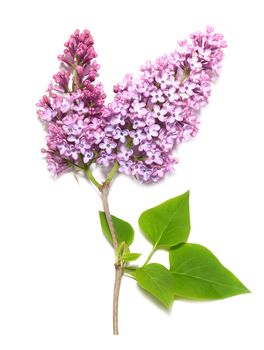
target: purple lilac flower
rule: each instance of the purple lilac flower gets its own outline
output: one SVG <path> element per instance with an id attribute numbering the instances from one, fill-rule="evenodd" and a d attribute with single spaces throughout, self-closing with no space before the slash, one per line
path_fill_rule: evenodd
<path id="1" fill-rule="evenodd" d="M 161 151 L 157 150 L 148 150 L 146 153 L 147 157 L 145 161 L 146 164 L 152 164 L 152 163 L 161 165 L 162 163 L 163 165 L 163 160 L 161 156 Z"/>
<path id="2" fill-rule="evenodd" d="M 120 142 L 123 143 L 126 141 L 126 137 L 127 137 L 129 133 L 130 132 L 126 129 L 123 130 L 118 127 L 114 130 L 114 139 L 119 139 Z"/>
<path id="3" fill-rule="evenodd" d="M 86 29 L 83 33 L 77 30 L 75 32 L 65 44 L 65 49 L 63 55 L 57 56 L 61 62 L 61 70 L 53 76 L 54 82 L 49 84 L 48 95 L 43 96 L 37 105 L 39 107 L 38 114 L 39 118 L 44 122 L 47 128 L 47 150 L 45 151 L 49 169 L 53 175 L 57 175 L 68 169 L 71 164 L 79 166 L 84 163 L 89 163 L 102 150 L 101 143 L 105 136 L 106 119 L 103 116 L 105 93 L 104 95 L 103 86 L 99 83 L 95 84 L 94 82 L 99 66 L 94 59 L 96 56 L 93 45 L 93 38 Z M 108 160 L 103 160 L 102 154 L 100 159 L 102 164 L 106 164 Z"/>
<path id="4" fill-rule="evenodd" d="M 113 140 L 112 140 L 106 137 L 107 138 L 104 138 L 103 142 L 99 144 L 100 149 L 104 150 L 107 154 L 111 154 L 114 148 L 115 149 L 117 145 Z"/>
<path id="5" fill-rule="evenodd" d="M 177 162 L 172 153 L 176 145 L 195 136 L 198 131 L 199 124 L 198 115 L 201 108 L 207 103 L 211 93 L 212 79 L 219 74 L 223 55 L 222 49 L 226 47 L 226 43 L 221 34 L 214 33 L 213 28 L 208 27 L 205 33 L 200 32 L 192 33 L 189 40 L 180 41 L 177 49 L 169 55 L 164 55 L 152 63 L 148 61 L 141 68 L 141 74 L 134 80 L 130 74 L 125 76 L 123 82 L 114 86 L 115 97 L 113 102 L 109 104 L 105 112 L 108 125 L 112 125 L 112 131 L 107 137 L 114 139 L 116 144 L 112 154 L 117 151 L 117 160 L 120 166 L 120 172 L 134 175 L 140 182 L 157 182 L 169 172 L 174 171 L 173 167 Z"/>
<path id="6" fill-rule="evenodd" d="M 97 164 L 101 165 L 105 167 L 107 167 L 114 162 L 115 158 L 116 157 L 112 154 L 109 154 L 103 151 L 99 154 L 101 155 L 97 158 Z"/>
<path id="7" fill-rule="evenodd" d="M 165 121 L 165 117 L 168 112 L 169 111 L 165 108 L 167 107 L 161 107 L 158 105 L 154 105 L 153 108 L 153 113 L 154 117 L 157 117 L 160 121 L 164 122 Z"/>
<path id="8" fill-rule="evenodd" d="M 153 104 L 159 102 L 157 103 L 161 103 L 165 102 L 165 98 L 162 90 L 160 89 L 156 89 L 154 88 L 150 94 L 152 97 L 151 96 L 151 101 Z"/>
<path id="9" fill-rule="evenodd" d="M 178 100 L 180 96 L 178 95 L 180 94 L 176 92 L 176 84 L 173 84 L 170 88 L 165 90 L 164 93 L 170 103 L 172 103 L 177 100 Z M 178 85 L 180 85 L 179 83 Z"/>
<path id="10" fill-rule="evenodd" d="M 120 148 L 119 152 L 117 154 L 117 159 L 121 161 L 121 160 L 128 161 L 133 153 L 133 150 L 131 149 L 127 149 L 127 147 L 123 145 Z"/>
<path id="11" fill-rule="evenodd" d="M 130 160 L 124 161 L 125 160 L 120 160 L 119 163 L 119 172 L 123 173 L 127 175 L 130 175 L 131 173 L 131 165 L 134 163 Z"/>

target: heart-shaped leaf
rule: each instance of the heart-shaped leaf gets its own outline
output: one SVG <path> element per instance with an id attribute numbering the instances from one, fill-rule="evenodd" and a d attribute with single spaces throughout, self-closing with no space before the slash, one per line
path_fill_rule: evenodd
<path id="1" fill-rule="evenodd" d="M 139 286 L 148 292 L 160 301 L 166 308 L 170 307 L 174 299 L 174 279 L 168 269 L 162 265 L 156 263 L 152 263 L 137 269 L 133 274 L 137 281 Z"/>
<path id="2" fill-rule="evenodd" d="M 169 248 L 183 242 L 187 241 L 190 231 L 189 202 L 189 191 L 181 195 L 168 200 L 157 206 L 143 212 L 139 218 L 139 224 L 140 228 L 144 234 L 152 243 L 155 248 Z"/>
<path id="3" fill-rule="evenodd" d="M 175 295 L 185 298 L 209 300 L 210 299 L 222 299 L 236 295 L 250 292 L 239 280 L 238 278 L 222 265 L 218 259 L 206 248 L 200 245 L 185 243 L 172 248 L 170 251 L 170 270 L 174 278 L 175 291 Z"/>
<path id="4" fill-rule="evenodd" d="M 134 230 L 132 226 L 127 222 L 113 215 L 111 215 L 114 226 L 116 231 L 118 244 L 120 244 L 123 242 L 130 246 L 133 241 L 134 237 Z M 113 245 L 112 235 L 111 234 L 106 218 L 105 213 L 99 210 L 99 214 L 101 225 L 102 230 L 104 234 L 111 244 Z"/>

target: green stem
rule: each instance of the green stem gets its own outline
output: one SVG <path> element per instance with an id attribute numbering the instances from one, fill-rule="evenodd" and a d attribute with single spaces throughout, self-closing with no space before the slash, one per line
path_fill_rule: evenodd
<path id="1" fill-rule="evenodd" d="M 72 66 L 73 70 L 73 83 L 72 86 L 73 84 L 72 88 L 74 92 L 75 91 L 79 88 L 78 83 L 78 76 L 77 72 L 76 67 L 78 64 L 78 59 L 76 55 L 75 55 L 74 59 L 76 60 L 76 65 L 75 62 Z"/>
<path id="2" fill-rule="evenodd" d="M 78 87 L 78 76 L 77 74 L 76 67 L 74 67 L 73 74 L 74 79 L 73 82 L 73 91 L 77 91 L 76 90 Z"/>
<path id="3" fill-rule="evenodd" d="M 131 278 L 135 280 L 135 277 L 132 275 L 128 273 L 124 272 L 124 276 Z"/>
<path id="4" fill-rule="evenodd" d="M 91 182 L 99 189 L 100 192 L 102 187 L 102 186 L 95 178 L 92 173 L 90 168 L 84 170 L 86 175 Z"/>
<path id="5" fill-rule="evenodd" d="M 119 166 L 118 162 L 115 162 L 112 168 L 108 174 L 106 179 L 105 182 L 110 183 L 113 179 L 118 170 Z"/>
<path id="6" fill-rule="evenodd" d="M 183 76 L 180 82 L 181 83 L 182 83 L 190 76 L 190 72 L 189 71 L 185 71 Z"/>
<path id="7" fill-rule="evenodd" d="M 117 256 L 118 246 L 117 234 L 114 226 L 110 211 L 108 201 L 109 185 L 105 183 L 101 186 L 101 190 L 103 207 L 106 218 L 110 232 L 112 236 L 114 249 L 115 253 L 115 256 Z"/>
<path id="8" fill-rule="evenodd" d="M 118 335 L 119 334 L 118 327 L 118 311 L 119 297 L 121 281 L 123 273 L 122 266 L 119 264 L 115 264 L 115 281 L 114 285 L 113 302 L 113 333 L 114 335 Z"/>
<path id="9" fill-rule="evenodd" d="M 114 266 L 115 266 L 115 277 L 113 297 L 113 333 L 114 335 L 118 335 L 118 310 L 119 296 L 121 281 L 123 273 L 122 265 L 117 256 L 118 248 L 118 243 L 117 236 L 110 212 L 108 202 L 109 182 L 105 181 L 100 190 L 102 194 L 102 199 L 104 211 L 110 231 L 112 236 L 114 249 L 117 260 Z"/>
<path id="10" fill-rule="evenodd" d="M 101 193 L 104 211 L 110 232 L 112 236 L 114 249 L 116 258 L 115 267 L 115 277 L 113 297 L 113 334 L 118 336 L 118 309 L 119 297 L 121 281 L 123 273 L 123 267 L 121 262 L 118 256 L 118 244 L 117 235 L 110 212 L 108 201 L 108 196 L 110 184 L 117 172 L 119 167 L 119 165 L 116 161 L 108 174 L 105 181 L 101 184 L 95 179 L 92 173 L 88 163 L 88 168 L 84 170 L 86 175 L 89 179 L 98 189 Z"/>
<path id="11" fill-rule="evenodd" d="M 148 265 L 148 263 L 155 252 L 156 250 L 156 246 L 154 246 L 151 251 L 148 257 L 147 258 L 147 259 L 143 265 L 144 267 L 147 263 Z"/>
<path id="12" fill-rule="evenodd" d="M 128 266 L 124 267 L 125 272 L 127 270 L 133 270 L 131 271 L 137 270 L 138 267 L 134 266 Z"/>
<path id="13" fill-rule="evenodd" d="M 67 159 L 65 159 L 66 162 L 73 167 L 76 167 L 82 170 L 84 170 L 84 168 Z"/>

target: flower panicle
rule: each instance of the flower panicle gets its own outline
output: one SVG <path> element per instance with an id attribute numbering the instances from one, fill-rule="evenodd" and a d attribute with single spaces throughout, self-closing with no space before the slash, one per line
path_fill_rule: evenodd
<path id="1" fill-rule="evenodd" d="M 47 127 L 47 145 L 46 156 L 49 169 L 55 176 L 69 168 L 69 164 L 84 166 L 93 162 L 106 168 L 117 162 L 119 166 L 119 172 L 133 176 L 141 182 L 150 183 L 157 182 L 170 172 L 174 172 L 174 166 L 178 161 L 172 154 L 177 145 L 195 136 L 199 128 L 199 111 L 209 100 L 213 79 L 219 75 L 223 56 L 223 49 L 226 45 L 223 35 L 215 33 L 212 27 L 207 27 L 206 32 L 196 32 L 190 35 L 190 40 L 179 41 L 177 50 L 168 55 L 164 55 L 153 62 L 148 61 L 141 67 L 139 76 L 135 78 L 130 74 L 126 75 L 122 82 L 114 86 L 115 98 L 110 104 L 105 105 L 105 95 L 102 84 L 94 82 L 100 68 L 95 60 L 96 56 L 93 38 L 88 30 L 76 31 L 65 44 L 64 54 L 59 56 L 61 63 L 61 70 L 53 76 L 53 82 L 49 85 L 48 94 L 42 97 L 38 104 L 38 115 Z"/>
<path id="2" fill-rule="evenodd" d="M 65 44 L 64 54 L 57 56 L 62 65 L 60 71 L 53 76 L 53 82 L 50 83 L 47 90 L 48 94 L 43 96 L 37 104 L 38 108 L 37 114 L 42 122 L 46 125 L 47 133 L 46 138 L 47 142 L 46 159 L 48 163 L 48 168 L 53 175 L 58 175 L 68 169 L 70 164 L 74 164 L 78 166 L 87 164 L 94 156 L 98 148 L 98 143 L 105 126 L 105 122 L 102 117 L 103 113 L 105 97 L 106 97 L 102 83 L 94 83 L 99 69 L 99 64 L 95 61 L 96 53 L 93 46 L 94 42 L 89 30 L 79 31 L 77 29 Z"/>
<path id="3" fill-rule="evenodd" d="M 178 160 L 171 154 L 177 145 L 193 137 L 197 134 L 199 126 L 198 112 L 209 100 L 213 78 L 219 75 L 223 56 L 223 49 L 226 45 L 223 35 L 215 33 L 213 27 L 207 27 L 206 32 L 196 32 L 190 35 L 190 41 L 184 40 L 179 42 L 178 48 L 172 53 L 168 55 L 164 55 L 153 62 L 147 61 L 141 68 L 139 77 L 135 79 L 131 74 L 126 75 L 123 82 L 114 86 L 115 97 L 113 102 L 108 105 L 108 122 L 110 126 L 106 136 L 110 144 L 115 141 L 117 152 L 117 158 L 120 164 L 119 171 L 134 176 L 141 182 L 157 182 L 167 173 L 173 171 L 173 167 Z M 109 161 L 113 158 L 109 148 Z M 127 140 L 129 140 L 129 148 L 125 147 Z"/>

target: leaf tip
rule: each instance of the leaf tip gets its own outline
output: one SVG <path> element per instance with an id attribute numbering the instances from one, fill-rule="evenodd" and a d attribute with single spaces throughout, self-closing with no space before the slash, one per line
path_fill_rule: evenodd
<path id="1" fill-rule="evenodd" d="M 249 290 L 245 285 L 244 288 L 243 294 L 251 294 L 252 292 L 253 291 Z"/>

